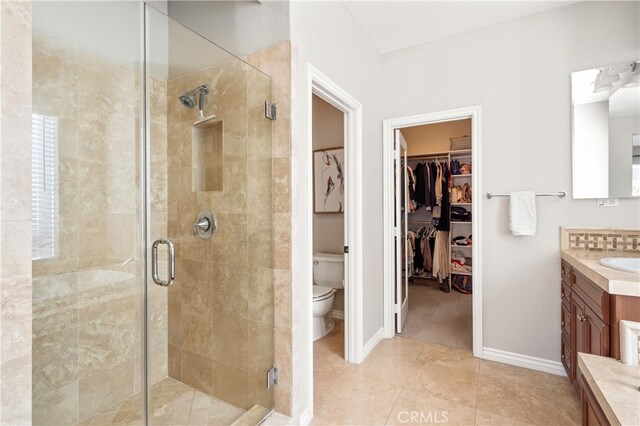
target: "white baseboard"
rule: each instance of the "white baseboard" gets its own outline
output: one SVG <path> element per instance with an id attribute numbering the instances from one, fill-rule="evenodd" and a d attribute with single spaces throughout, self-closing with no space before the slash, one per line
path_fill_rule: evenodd
<path id="1" fill-rule="evenodd" d="M 494 361 L 516 366 L 553 374 L 563 376 L 567 375 L 561 362 L 544 359 L 506 351 L 484 347 L 483 350 L 483 358 L 487 360 Z"/>
<path id="2" fill-rule="evenodd" d="M 301 426 L 305 426 L 310 424 L 312 420 L 311 412 L 309 408 L 306 408 L 301 414 L 299 419 L 299 423 Z"/>
<path id="3" fill-rule="evenodd" d="M 336 319 L 344 320 L 344 311 L 334 309 L 332 312 L 332 317 Z"/>
<path id="4" fill-rule="evenodd" d="M 380 328 L 374 335 L 364 346 L 362 356 L 362 361 L 365 361 L 364 360 L 377 345 L 380 341 L 384 339 L 384 328 Z"/>

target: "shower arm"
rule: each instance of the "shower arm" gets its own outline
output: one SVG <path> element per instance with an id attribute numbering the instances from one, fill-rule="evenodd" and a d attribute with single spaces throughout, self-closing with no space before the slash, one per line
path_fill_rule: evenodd
<path id="1" fill-rule="evenodd" d="M 208 94 L 209 90 L 208 86 L 204 85 L 202 85 L 196 89 L 199 93 L 198 102 L 198 104 L 200 115 L 203 119 L 204 117 L 203 109 L 204 107 L 204 99 L 207 94 Z"/>

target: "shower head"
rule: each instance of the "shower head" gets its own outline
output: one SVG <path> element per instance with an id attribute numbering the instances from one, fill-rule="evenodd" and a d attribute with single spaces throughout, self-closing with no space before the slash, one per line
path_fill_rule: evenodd
<path id="1" fill-rule="evenodd" d="M 195 94 L 190 92 L 185 92 L 179 96 L 179 99 L 183 106 L 184 106 L 188 108 L 192 108 L 194 107 L 196 103 L 195 98 Z"/>
<path id="2" fill-rule="evenodd" d="M 196 103 L 196 95 L 198 95 L 198 103 L 200 112 L 202 113 L 204 104 L 204 100 L 205 96 L 209 93 L 209 85 L 201 85 L 194 89 L 183 93 L 178 97 L 183 106 L 190 108 L 195 107 Z"/>

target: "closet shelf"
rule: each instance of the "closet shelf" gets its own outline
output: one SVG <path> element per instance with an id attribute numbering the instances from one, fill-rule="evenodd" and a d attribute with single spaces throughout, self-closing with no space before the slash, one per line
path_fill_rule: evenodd
<path id="1" fill-rule="evenodd" d="M 472 274 L 471 273 L 463 272 L 458 272 L 454 270 L 451 270 L 451 274 L 458 275 L 472 276 Z"/>
<path id="2" fill-rule="evenodd" d="M 473 175 L 469 174 L 462 174 L 458 175 L 451 175 L 452 178 L 462 177 L 466 177 L 469 178 Z"/>
<path id="3" fill-rule="evenodd" d="M 462 206 L 469 205 L 469 207 L 472 203 L 451 203 L 452 206 L 458 205 Z"/>
<path id="4" fill-rule="evenodd" d="M 470 221 L 450 221 L 451 224 L 472 224 L 472 222 Z"/>

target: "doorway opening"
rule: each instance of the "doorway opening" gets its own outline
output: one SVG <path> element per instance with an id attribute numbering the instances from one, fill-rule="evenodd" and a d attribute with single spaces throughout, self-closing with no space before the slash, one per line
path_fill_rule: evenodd
<path id="1" fill-rule="evenodd" d="M 305 258 L 309 264 L 308 284 L 305 288 L 309 322 L 306 331 L 308 346 L 308 378 L 309 411 L 307 415 L 312 417 L 314 394 L 321 392 L 316 386 L 326 382 L 326 364 L 321 360 L 316 360 L 314 350 L 323 339 L 333 339 L 334 349 L 332 358 L 341 362 L 360 363 L 364 357 L 362 305 L 363 281 L 362 241 L 363 237 L 362 162 L 362 105 L 354 98 L 313 66 L 308 65 L 308 141 L 305 163 L 309 167 L 305 177 L 309 193 L 306 218 L 310 226 L 307 234 L 308 244 L 305 248 Z M 322 287 L 331 287 L 334 298 L 342 296 L 345 303 L 340 313 L 340 300 L 330 308 L 329 312 L 335 325 L 323 338 L 314 341 L 314 302 L 313 292 L 316 282 Z M 315 142 L 322 144 L 317 148 L 312 145 L 314 139 L 323 138 L 321 129 L 317 129 L 314 114 L 320 109 L 328 110 L 335 121 L 336 127 L 331 132 L 333 139 Z M 330 240 L 324 240 L 328 236 L 313 232 L 328 221 L 333 222 L 334 234 L 339 234 L 341 224 L 343 236 L 341 241 L 332 234 Z M 340 286 L 335 276 L 343 275 L 342 294 L 338 291 Z M 336 160 L 343 163 L 341 172 L 336 166 Z M 342 149 L 340 149 L 340 128 L 342 133 Z M 334 212 L 326 215 L 322 210 Z M 343 194 L 339 193 L 343 184 Z M 339 316 L 344 316 L 341 324 Z M 320 254 L 325 250 L 331 253 Z"/>
<path id="2" fill-rule="evenodd" d="M 346 181 L 344 156 L 345 150 L 345 113 L 313 93 L 312 98 L 313 201 L 313 316 L 313 330 L 314 352 L 321 348 L 329 349 L 337 356 L 345 358 L 344 331 L 344 312 L 345 300 L 344 283 L 345 227 L 346 208 L 344 198 Z"/>
<path id="3" fill-rule="evenodd" d="M 384 121 L 385 165 L 385 334 L 389 338 L 396 335 L 473 351 L 475 356 L 481 357 L 482 348 L 481 325 L 481 277 L 479 204 L 481 200 L 479 159 L 480 141 L 479 123 L 480 107 L 464 109 Z"/>

